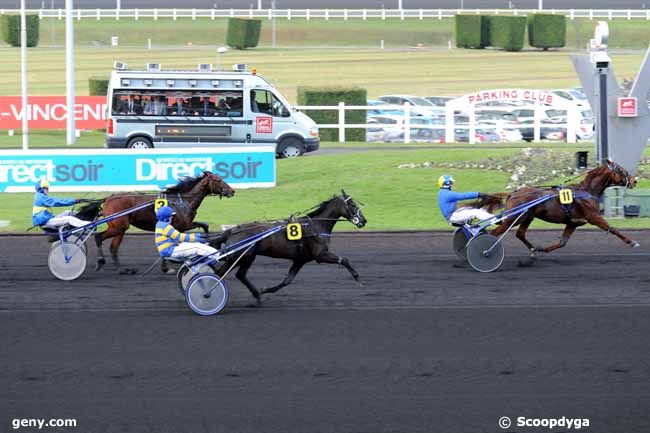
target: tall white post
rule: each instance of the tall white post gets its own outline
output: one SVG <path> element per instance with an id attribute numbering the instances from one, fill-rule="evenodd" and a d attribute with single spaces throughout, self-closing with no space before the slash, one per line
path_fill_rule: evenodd
<path id="1" fill-rule="evenodd" d="M 257 8 L 258 10 L 262 10 L 262 0 L 258 0 L 257 3 Z"/>
<path id="2" fill-rule="evenodd" d="M 21 40 L 21 68 L 22 90 L 22 150 L 28 150 L 28 118 L 29 114 L 27 92 L 27 70 L 26 55 L 27 57 L 26 48 L 27 42 L 26 23 L 25 0 L 21 0 L 21 28 L 20 32 Z"/>
<path id="3" fill-rule="evenodd" d="M 119 10 L 121 9 L 121 0 L 116 0 L 116 9 Z"/>
<path id="4" fill-rule="evenodd" d="M 398 9 L 401 10 L 403 9 L 403 0 L 398 0 Z"/>
<path id="5" fill-rule="evenodd" d="M 543 0 L 539 0 L 538 3 L 538 10 L 543 10 Z"/>
<path id="6" fill-rule="evenodd" d="M 272 48 L 276 48 L 276 24 L 275 9 L 276 5 L 275 0 L 272 0 L 271 4 L 272 20 Z"/>
<path id="7" fill-rule="evenodd" d="M 74 53 L 74 46 L 73 9 L 73 0 L 66 0 L 66 82 L 67 96 L 66 100 L 67 110 L 67 128 L 66 141 L 68 145 L 74 145 L 76 140 L 74 111 L 75 95 Z"/>

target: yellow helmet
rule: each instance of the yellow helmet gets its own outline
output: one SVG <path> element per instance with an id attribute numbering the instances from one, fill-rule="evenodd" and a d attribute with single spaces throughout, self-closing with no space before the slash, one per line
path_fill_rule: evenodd
<path id="1" fill-rule="evenodd" d="M 50 185 L 48 180 L 45 178 L 43 178 L 37 182 L 36 183 L 35 187 L 36 191 L 38 191 L 42 189 L 47 188 L 49 189 Z"/>
<path id="2" fill-rule="evenodd" d="M 453 183 L 454 181 L 453 177 L 449 175 L 441 175 L 438 179 L 438 187 L 441 188 L 445 188 L 449 189 Z"/>

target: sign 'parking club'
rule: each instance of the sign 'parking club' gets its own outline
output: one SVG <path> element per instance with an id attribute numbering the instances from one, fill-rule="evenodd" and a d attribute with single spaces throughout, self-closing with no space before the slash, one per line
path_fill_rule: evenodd
<path id="1" fill-rule="evenodd" d="M 67 115 L 66 96 L 36 96 L 28 98 L 27 114 L 30 128 L 41 129 L 66 129 Z M 82 96 L 75 99 L 74 112 L 76 129 L 100 129 L 105 127 L 106 96 Z M 15 129 L 21 129 L 24 112 L 20 96 L 2 96 L 0 100 L 0 130 Z"/>

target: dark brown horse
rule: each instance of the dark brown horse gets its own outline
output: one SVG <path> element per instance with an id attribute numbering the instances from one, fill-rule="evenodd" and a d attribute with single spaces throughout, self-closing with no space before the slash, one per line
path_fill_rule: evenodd
<path id="1" fill-rule="evenodd" d="M 253 283 L 247 278 L 247 274 L 257 255 L 290 260 L 293 262 L 284 280 L 278 285 L 262 290 L 262 293 L 273 293 L 292 282 L 296 275 L 305 264 L 312 261 L 319 263 L 339 264 L 345 267 L 356 281 L 359 281 L 359 275 L 351 265 L 347 258 L 338 256 L 329 250 L 330 236 L 335 224 L 342 218 L 360 228 L 366 225 L 366 220 L 359 207 L 352 198 L 343 191 L 341 195 L 337 195 L 315 207 L 303 217 L 267 223 L 254 222 L 241 225 L 227 231 L 211 242 L 214 248 L 226 247 L 277 226 L 295 222 L 301 224 L 303 234 L 301 240 L 289 240 L 285 229 L 266 238 L 255 244 L 239 258 L 240 254 L 229 256 L 219 267 L 217 274 L 222 275 L 233 266 L 238 267 L 236 276 L 249 290 L 259 303 L 260 293 Z"/>
<path id="2" fill-rule="evenodd" d="M 208 170 L 197 176 L 184 178 L 178 184 L 163 191 L 162 195 L 166 196 L 170 206 L 175 209 L 174 228 L 183 231 L 201 227 L 207 234 L 209 225 L 194 221 L 197 210 L 206 196 L 211 195 L 217 195 L 221 197 L 232 197 L 235 192 L 221 177 Z M 96 270 L 100 270 L 105 263 L 105 259 L 102 248 L 102 243 L 106 240 L 112 238 L 110 249 L 112 259 L 116 267 L 120 269 L 118 250 L 125 233 L 131 225 L 142 230 L 155 231 L 156 217 L 153 204 L 146 208 L 111 221 L 107 223 L 107 230 L 96 234 L 95 239 L 98 251 Z M 102 215 L 107 216 L 154 200 L 161 195 L 156 194 L 114 194 L 103 200 Z M 167 271 L 167 263 L 163 260 L 163 271 Z"/>
<path id="3" fill-rule="evenodd" d="M 546 188 L 522 187 L 508 196 L 504 206 L 507 210 L 549 194 L 558 195 L 530 209 L 523 214 L 517 215 L 507 219 L 497 228 L 490 233 L 496 236 L 502 235 L 512 224 L 519 225 L 516 235 L 526 246 L 533 256 L 535 252 L 543 252 L 548 253 L 556 249 L 564 247 L 577 227 L 589 223 L 613 234 L 632 247 L 639 247 L 638 243 L 630 239 L 611 226 L 600 214 L 598 200 L 608 186 L 624 186 L 632 189 L 636 184 L 636 179 L 627 172 L 624 168 L 612 161 L 587 172 L 584 179 L 580 183 L 563 187 L 572 190 L 573 203 L 563 205 L 559 202 L 558 188 Z M 526 232 L 529 226 L 536 217 L 550 223 L 565 224 L 565 229 L 559 242 L 545 247 L 535 247 L 526 239 Z"/>

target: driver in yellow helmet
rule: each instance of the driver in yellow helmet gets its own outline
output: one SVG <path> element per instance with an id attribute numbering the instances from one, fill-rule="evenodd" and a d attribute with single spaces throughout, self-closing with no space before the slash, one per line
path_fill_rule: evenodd
<path id="1" fill-rule="evenodd" d="M 467 207 L 463 207 L 457 208 L 457 201 L 474 199 L 483 197 L 483 194 L 478 192 L 468 192 L 462 193 L 452 191 L 454 180 L 452 176 L 448 175 L 441 175 L 438 180 L 438 185 L 440 189 L 438 195 L 438 202 L 439 208 L 444 217 L 451 223 L 459 224 L 473 219 L 477 219 L 482 221 L 493 217 L 494 215 L 481 208 Z"/>
<path id="2" fill-rule="evenodd" d="M 71 206 L 78 203 L 88 202 L 90 200 L 82 199 L 55 198 L 48 195 L 49 189 L 49 183 L 46 179 L 42 179 L 35 184 L 36 193 L 33 200 L 32 222 L 33 226 L 42 226 L 46 225 L 52 227 L 58 227 L 68 225 L 75 227 L 81 227 L 91 223 L 75 217 L 70 210 L 66 211 L 55 216 L 52 212 L 52 207 L 58 207 Z"/>

